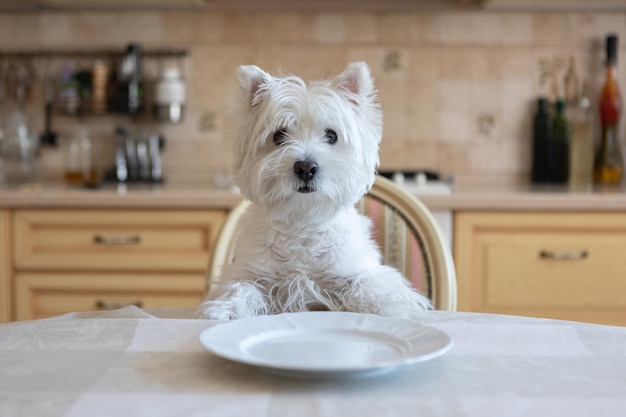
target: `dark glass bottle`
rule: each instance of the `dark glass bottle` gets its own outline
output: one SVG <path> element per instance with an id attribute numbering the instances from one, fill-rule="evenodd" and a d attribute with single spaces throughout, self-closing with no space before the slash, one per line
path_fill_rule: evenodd
<path id="1" fill-rule="evenodd" d="M 119 64 L 113 85 L 113 90 L 110 95 L 110 102 L 109 106 L 113 111 L 122 113 L 137 114 L 143 112 L 144 106 L 143 67 L 142 62 L 142 52 L 140 46 L 136 44 L 130 44 L 127 48 L 125 54 Z"/>
<path id="2" fill-rule="evenodd" d="M 569 154 L 570 138 L 569 125 L 565 115 L 565 101 L 560 99 L 556 103 L 556 110 L 553 123 L 553 166 L 551 182 L 556 183 L 567 183 L 569 176 Z"/>
<path id="3" fill-rule="evenodd" d="M 622 100 L 619 86 L 616 75 L 618 39 L 616 35 L 609 35 L 606 40 L 606 79 L 599 99 L 601 127 L 601 142 L 594 163 L 594 182 L 600 184 L 620 184 L 624 167 L 618 129 L 622 106 Z"/>
<path id="4" fill-rule="evenodd" d="M 552 168 L 552 143 L 553 139 L 552 134 L 553 127 L 551 118 L 548 111 L 548 100 L 540 97 L 537 101 L 537 110 L 535 115 L 533 124 L 532 165 L 531 181 L 534 183 L 546 183 L 550 181 Z"/>

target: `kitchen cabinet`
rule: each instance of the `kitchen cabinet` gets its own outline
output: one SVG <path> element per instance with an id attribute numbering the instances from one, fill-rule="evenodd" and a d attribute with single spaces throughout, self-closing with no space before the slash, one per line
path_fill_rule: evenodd
<path id="1" fill-rule="evenodd" d="M 141 307 L 193 307 L 202 301 L 206 290 L 205 279 L 210 252 L 227 212 L 222 210 L 66 210 L 16 209 L 11 216 L 12 237 L 11 254 L 13 265 L 10 280 L 14 288 L 14 320 L 34 319 L 75 311 L 110 309 L 132 304 Z"/>
<path id="2" fill-rule="evenodd" d="M 521 315 L 619 325 L 626 325 L 626 214 L 615 212 L 594 213 L 568 212 L 468 212 L 455 213 L 454 253 L 457 270 L 459 297 L 459 310 Z"/>
<path id="3" fill-rule="evenodd" d="M 11 293 L 10 264 L 9 244 L 10 240 L 9 232 L 10 228 L 9 217 L 9 210 L 0 210 L 0 323 L 10 320 L 11 314 L 11 304 L 12 306 Z"/>

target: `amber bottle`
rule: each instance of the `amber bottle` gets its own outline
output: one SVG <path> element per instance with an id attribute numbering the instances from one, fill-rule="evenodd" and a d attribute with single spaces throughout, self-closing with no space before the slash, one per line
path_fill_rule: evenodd
<path id="1" fill-rule="evenodd" d="M 599 102 L 601 129 L 601 142 L 594 163 L 594 182 L 598 184 L 620 184 L 624 167 L 618 128 L 622 107 L 622 100 L 619 86 L 616 76 L 616 70 L 618 41 L 617 36 L 611 35 L 606 38 L 606 70 L 605 83 L 602 89 Z"/>

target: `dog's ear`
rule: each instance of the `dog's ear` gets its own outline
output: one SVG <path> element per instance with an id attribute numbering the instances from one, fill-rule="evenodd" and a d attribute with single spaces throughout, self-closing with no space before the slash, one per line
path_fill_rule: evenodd
<path id="1" fill-rule="evenodd" d="M 339 89 L 347 92 L 359 99 L 355 102 L 354 98 L 349 99 L 357 106 L 359 102 L 367 98 L 373 91 L 373 82 L 368 65 L 364 62 L 354 62 L 349 64 L 343 72 L 337 76 L 334 82 L 335 86 Z"/>
<path id="2" fill-rule="evenodd" d="M 255 65 L 244 65 L 239 67 L 238 72 L 238 76 L 240 85 L 247 97 L 250 104 L 252 105 L 256 104 L 254 98 L 263 86 L 270 83 L 272 79 L 271 76 Z"/>

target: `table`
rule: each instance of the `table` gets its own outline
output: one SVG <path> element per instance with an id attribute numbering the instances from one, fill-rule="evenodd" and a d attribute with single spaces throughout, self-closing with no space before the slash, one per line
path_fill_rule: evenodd
<path id="1" fill-rule="evenodd" d="M 0 326 L 0 416 L 126 417 L 189 416 L 340 416 L 344 417 L 393 416 L 626 416 L 626 328 L 510 316 L 471 313 L 429 312 L 423 322 L 446 331 L 453 337 L 455 346 L 444 356 L 382 375 L 367 378 L 340 380 L 307 380 L 282 377 L 213 356 L 200 345 L 197 338 L 201 331 L 220 322 L 192 319 L 190 310 L 144 310 L 131 307 L 103 313 L 75 313 L 37 321 L 8 323 Z"/>

